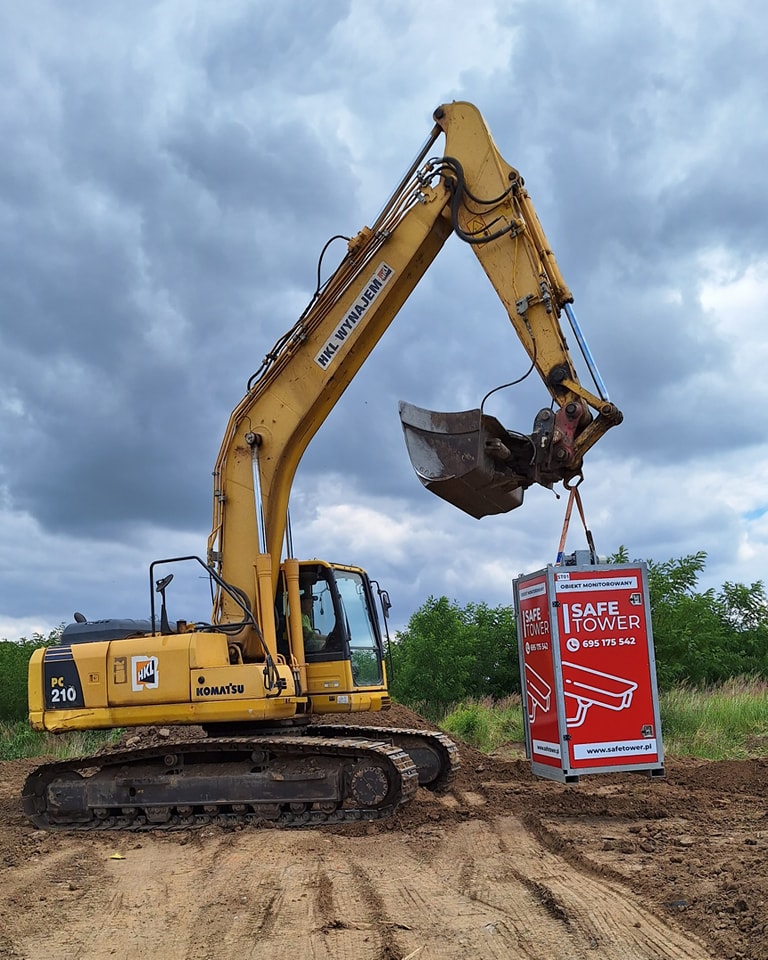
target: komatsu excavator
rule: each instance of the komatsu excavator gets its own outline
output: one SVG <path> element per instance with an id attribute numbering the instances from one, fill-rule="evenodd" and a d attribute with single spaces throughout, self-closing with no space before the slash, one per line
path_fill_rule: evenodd
<path id="1" fill-rule="evenodd" d="M 282 557 L 292 479 L 306 447 L 451 234 L 472 247 L 505 308 L 514 329 L 552 399 L 535 417 L 531 434 L 510 431 L 480 410 L 438 414 L 403 403 L 400 412 L 410 458 L 423 485 L 476 518 L 516 509 L 529 485 L 574 481 L 588 449 L 622 417 L 605 392 L 570 305 L 572 301 L 518 171 L 503 161 L 481 115 L 473 105 L 457 101 L 437 108 L 429 139 L 373 225 L 349 240 L 346 255 L 291 329 L 270 350 L 229 420 L 214 471 L 213 522 L 206 558 L 173 557 L 150 564 L 150 619 L 89 621 L 80 614 L 63 631 L 60 644 L 34 652 L 28 670 L 31 727 L 56 732 L 104 728 L 198 725 L 208 736 L 171 738 L 158 747 L 109 750 L 91 757 L 43 764 L 29 776 L 23 791 L 23 810 L 37 826 L 48 829 L 150 829 L 194 826 L 211 822 L 271 822 L 280 826 L 348 822 L 386 817 L 413 796 L 419 784 L 434 788 L 449 781 L 457 763 L 457 748 L 441 733 L 310 722 L 314 716 L 384 710 L 390 705 L 382 639 L 371 581 L 360 567 Z M 197 564 L 214 591 L 210 622 L 170 621 L 166 603 L 170 564 Z M 597 394 L 584 388 L 578 378 L 558 319 L 566 313 L 589 366 Z M 439 136 L 445 135 L 443 156 L 430 156 Z"/>

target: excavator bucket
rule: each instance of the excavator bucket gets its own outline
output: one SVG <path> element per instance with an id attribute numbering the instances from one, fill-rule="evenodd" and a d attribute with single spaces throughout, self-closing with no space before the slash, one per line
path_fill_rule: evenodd
<path id="1" fill-rule="evenodd" d="M 503 451 L 502 457 L 513 448 L 523 444 L 526 458 L 532 456 L 529 438 L 511 437 L 496 418 L 482 414 L 480 409 L 449 413 L 432 412 L 402 401 L 399 405 L 400 417 L 411 462 L 418 477 L 427 489 L 475 518 L 508 512 L 522 505 L 525 480 L 505 467 L 491 452 Z"/>

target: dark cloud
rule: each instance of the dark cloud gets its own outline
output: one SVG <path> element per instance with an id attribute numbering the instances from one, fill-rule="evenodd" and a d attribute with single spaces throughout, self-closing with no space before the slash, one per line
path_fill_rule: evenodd
<path id="1" fill-rule="evenodd" d="M 280 330 L 293 322 L 293 307 L 280 299 L 295 299 L 294 286 L 302 280 L 309 294 L 315 270 L 296 238 L 320 238 L 342 197 L 332 184 L 340 159 L 309 129 L 260 107 L 256 114 L 220 103 L 206 82 L 198 83 L 198 99 L 189 90 L 174 110 L 162 110 L 161 78 L 121 57 L 97 79 L 85 64 L 102 56 L 90 48 L 82 59 L 41 55 L 35 63 L 56 103 L 48 124 L 15 112 L 4 115 L 9 139 L 19 145 L 0 175 L 8 228 L 0 239 L 0 295 L 6 320 L 1 331 L 3 382 L 21 401 L 21 409 L 10 413 L 5 430 L 3 479 L 15 507 L 31 512 L 48 530 L 112 538 L 126 522 L 150 521 L 173 527 L 198 528 L 208 509 L 209 467 L 226 420 L 226 405 L 235 403 L 247 377 Z M 250 361 L 243 362 L 242 349 L 247 342 Z"/>
<path id="2" fill-rule="evenodd" d="M 202 550 L 210 515 L 210 472 L 229 413 L 272 343 L 293 324 L 315 289 L 318 252 L 333 233 L 352 235 L 375 216 L 430 130 L 433 107 L 453 98 L 477 101 L 506 160 L 522 170 L 605 381 L 627 420 L 595 449 L 586 468 L 605 542 L 657 557 L 709 548 L 716 571 L 749 569 L 758 580 L 768 559 L 767 534 L 754 512 L 762 496 L 753 478 L 767 458 L 753 421 L 764 393 L 756 375 L 763 344 L 755 314 L 765 290 L 737 312 L 705 303 L 701 292 L 768 260 L 764 190 L 766 132 L 762 74 L 768 16 L 752 3 L 565 3 L 544 20 L 534 2 L 489 4 L 468 17 L 465 5 L 449 0 L 438 18 L 401 0 L 388 5 L 239 2 L 178 8 L 151 2 L 124 8 L 38 1 L 0 10 L 0 131 L 6 146 L 0 166 L 0 500 L 1 617 L 58 619 L 75 582 L 93 613 L 108 593 L 121 608 L 145 601 L 146 571 L 140 557 Z M 447 245 L 320 431 L 299 469 L 293 515 L 304 550 L 370 565 L 402 592 L 405 612 L 433 592 L 494 602 L 508 593 L 508 572 L 551 561 L 562 508 L 548 491 L 530 491 L 522 511 L 478 524 L 428 496 L 410 470 L 396 409 L 401 398 L 438 411 L 474 407 L 489 389 L 523 374 L 528 362 L 471 251 L 454 238 Z M 488 410 L 512 428 L 526 431 L 549 395 L 535 377 L 494 397 Z M 340 243 L 327 256 L 325 276 L 344 252 Z M 339 512 L 323 518 L 329 488 Z M 45 600 L 25 581 L 50 584 Z"/>

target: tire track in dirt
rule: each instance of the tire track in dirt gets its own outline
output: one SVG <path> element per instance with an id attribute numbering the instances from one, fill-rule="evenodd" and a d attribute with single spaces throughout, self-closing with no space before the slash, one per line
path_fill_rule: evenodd
<path id="1" fill-rule="evenodd" d="M 322 931 L 329 957 L 338 957 L 344 960 L 397 960 L 404 955 L 398 948 L 394 925 L 387 921 L 386 908 L 378 892 L 375 879 L 358 859 L 351 859 L 332 850 L 325 862 L 323 875 L 327 885 L 323 893 L 323 907 L 327 918 Z"/>
<path id="2" fill-rule="evenodd" d="M 82 896 L 64 903 L 55 918 L 46 912 L 47 923 L 41 923 L 33 907 L 29 912 L 30 929 L 25 938 L 18 932 L 16 936 L 26 960 L 57 956 L 84 958 L 93 957 L 108 957 L 112 960 L 132 960 L 150 951 L 153 956 L 177 956 L 180 921 L 183 925 L 185 904 L 180 889 L 179 879 L 190 872 L 183 847 L 163 843 L 143 843 L 124 849 L 124 839 L 113 840 L 101 837 L 91 845 L 87 871 L 81 872 Z M 113 859 L 113 854 L 121 849 L 123 859 Z"/>
<path id="3" fill-rule="evenodd" d="M 543 848 L 516 817 L 507 817 L 489 824 L 471 820 L 457 828 L 431 861 L 427 871 L 414 870 L 402 884 L 410 896 L 434 904 L 441 916 L 441 927 L 449 942 L 435 957 L 467 956 L 468 946 L 477 958 L 514 955 L 539 960 L 550 960 L 555 957 L 594 957 L 596 948 L 604 960 L 666 960 L 701 960 L 710 956 L 704 946 L 637 905 L 622 886 L 575 870 L 572 865 Z M 388 903 L 391 911 L 399 896 L 395 890 Z M 423 957 L 432 956 L 428 939 Z M 451 953 L 452 941 L 459 949 Z"/>
<path id="4" fill-rule="evenodd" d="M 87 896 L 87 888 L 90 882 L 83 884 L 82 877 L 99 876 L 99 864 L 89 854 L 88 850 L 83 851 L 64 846 L 31 855 L 13 869 L 15 873 L 4 872 L 0 884 L 4 890 L 0 901 L 0 958 L 25 956 L 16 945 L 28 938 L 34 939 L 39 932 L 35 917 L 41 910 L 59 912 L 66 918 L 70 909 Z M 61 932 L 55 929 L 46 933 L 43 951 L 49 956 L 54 956 L 60 951 L 62 944 Z"/>
<path id="5" fill-rule="evenodd" d="M 522 859 L 526 866 L 524 882 L 535 886 L 550 910 L 563 918 L 569 928 L 575 930 L 591 949 L 599 948 L 601 957 L 631 960 L 652 956 L 658 960 L 688 960 L 711 956 L 704 946 L 685 932 L 659 918 L 633 898 L 622 884 L 580 870 L 572 863 L 549 851 L 526 830 L 522 822 L 515 818 L 506 818 L 493 824 L 506 845 L 515 851 L 517 859 Z"/>
<path id="6" fill-rule="evenodd" d="M 82 960 L 128 960 L 122 932 L 143 938 L 132 956 L 162 956 L 164 960 L 327 960 L 439 960 L 470 957 L 567 958 L 694 960 L 705 957 L 768 960 L 768 881 L 764 867 L 768 850 L 768 760 L 708 762 L 671 758 L 663 781 L 609 774 L 568 788 L 536 779 L 520 758 L 488 758 L 461 744 L 462 770 L 444 795 L 421 790 L 414 802 L 387 821 L 298 831 L 205 829 L 186 833 L 142 835 L 45 833 L 30 826 L 18 804 L 25 775 L 40 761 L 7 761 L 0 764 L 0 959 L 47 960 L 52 956 Z M 418 728 L 420 720 L 393 708 L 392 726 Z M 125 861 L 109 860 L 115 849 L 125 854 Z M 707 937 L 709 955 L 696 938 Z"/>
<path id="7" fill-rule="evenodd" d="M 453 827 L 352 837 L 312 830 L 296 833 L 273 830 L 209 831 L 186 842 L 148 837 L 123 847 L 124 860 L 109 860 L 112 851 L 124 838 L 98 837 L 82 860 L 82 896 L 38 917 L 32 903 L 28 918 L 14 933 L 13 947 L 24 960 L 46 960 L 55 953 L 84 960 L 131 960 L 148 952 L 168 960 L 211 960 L 232 957 L 254 960 L 289 956 L 294 960 L 399 960 L 411 954 L 419 960 L 499 960 L 512 956 L 533 960 L 590 960 L 597 954 L 604 960 L 706 960 L 712 956 L 697 942 L 636 904 L 620 884 L 582 872 L 543 846 L 515 816 L 492 821 L 468 820 Z M 14 896 L 21 898 L 64 868 L 71 870 L 78 857 L 56 850 L 23 879 Z"/>

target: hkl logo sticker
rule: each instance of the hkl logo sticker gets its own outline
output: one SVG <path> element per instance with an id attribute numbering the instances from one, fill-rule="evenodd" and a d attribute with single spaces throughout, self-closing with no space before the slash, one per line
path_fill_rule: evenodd
<path id="1" fill-rule="evenodd" d="M 144 689 L 157 689 L 159 683 L 158 658 L 154 656 L 135 656 L 131 658 L 132 670 L 132 688 L 134 692 L 138 692 Z"/>

